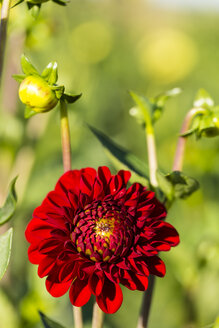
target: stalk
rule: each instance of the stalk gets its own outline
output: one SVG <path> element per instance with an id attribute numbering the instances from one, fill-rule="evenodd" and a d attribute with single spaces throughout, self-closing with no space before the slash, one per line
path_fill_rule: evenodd
<path id="1" fill-rule="evenodd" d="M 4 57 L 6 45 L 7 37 L 7 25 L 9 17 L 9 12 L 10 8 L 11 0 L 3 0 L 2 2 L 1 15 L 0 34 L 0 84 L 1 82 L 3 67 Z"/>
<path id="2" fill-rule="evenodd" d="M 103 326 L 104 313 L 103 312 L 99 307 L 97 303 L 95 301 L 93 309 L 92 327 L 93 328 L 102 328 Z"/>
<path id="3" fill-rule="evenodd" d="M 60 100 L 60 112 L 61 130 L 62 150 L 63 162 L 64 172 L 71 170 L 71 153 L 70 134 L 69 123 L 66 103 L 64 100 Z M 83 328 L 83 323 L 82 312 L 81 308 L 73 306 L 74 326 L 76 328 Z"/>
<path id="4" fill-rule="evenodd" d="M 157 164 L 156 147 L 155 143 L 154 130 L 150 120 L 146 120 L 146 126 L 145 130 L 146 136 L 147 148 L 149 167 L 149 173 L 150 181 L 151 185 L 155 188 L 158 186 L 157 177 L 156 179 Z M 141 308 L 138 321 L 137 328 L 147 328 L 148 326 L 148 322 L 151 305 L 153 292 L 154 289 L 155 277 L 154 275 L 150 275 L 148 279 L 148 289 L 144 292 L 142 302 Z"/>
<path id="5" fill-rule="evenodd" d="M 179 136 L 175 154 L 173 167 L 173 171 L 182 171 L 185 151 L 186 142 L 187 138 L 182 136 Z M 202 108 L 192 108 L 187 114 L 185 117 L 184 121 L 181 128 L 180 133 L 181 134 L 185 133 L 189 128 L 192 121 L 196 115 L 200 114 L 204 114 L 206 110 Z"/>
<path id="6" fill-rule="evenodd" d="M 148 324 L 149 314 L 151 306 L 152 299 L 155 281 L 155 277 L 154 275 L 150 275 L 149 278 L 149 283 L 148 288 L 144 293 L 141 308 L 138 323 L 137 328 L 146 328 Z"/>
<path id="7" fill-rule="evenodd" d="M 61 129 L 61 134 L 62 146 L 62 150 L 63 162 L 64 172 L 71 170 L 71 153 L 70 134 L 69 123 L 68 119 L 67 106 L 65 102 L 66 101 L 60 100 L 60 109 Z"/>

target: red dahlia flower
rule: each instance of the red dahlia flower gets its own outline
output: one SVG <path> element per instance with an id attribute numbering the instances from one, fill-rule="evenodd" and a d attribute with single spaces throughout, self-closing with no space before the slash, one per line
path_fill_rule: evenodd
<path id="1" fill-rule="evenodd" d="M 93 293 L 100 308 L 107 313 L 115 313 L 121 305 L 123 297 L 119 283 L 132 290 L 139 290 L 143 291 L 147 289 L 149 274 L 153 274 L 161 277 L 165 275 L 165 266 L 163 262 L 157 255 L 159 251 L 168 251 L 172 246 L 176 246 L 179 242 L 179 237 L 175 228 L 165 221 L 166 211 L 164 207 L 155 197 L 153 192 L 149 191 L 139 183 L 135 183 L 127 189 L 127 183 L 131 174 L 127 171 L 119 171 L 117 175 L 112 175 L 107 167 L 100 167 L 97 171 L 91 168 L 69 171 L 62 176 L 57 183 L 55 189 L 48 194 L 41 205 L 34 210 L 33 217 L 26 229 L 26 239 L 31 243 L 28 252 L 30 262 L 39 265 L 37 274 L 41 277 L 47 276 L 46 287 L 49 293 L 55 297 L 63 296 L 70 288 L 69 294 L 72 305 L 81 306 L 87 303 Z"/>

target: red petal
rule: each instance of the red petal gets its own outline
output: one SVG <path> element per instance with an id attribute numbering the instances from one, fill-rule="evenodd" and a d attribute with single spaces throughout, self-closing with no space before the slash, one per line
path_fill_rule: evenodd
<path id="1" fill-rule="evenodd" d="M 71 280 L 67 282 L 57 282 L 57 274 L 52 274 L 54 275 L 49 275 L 47 279 L 46 280 L 46 287 L 49 293 L 54 297 L 59 297 L 64 295 L 68 290 L 71 284 Z"/>
<path id="2" fill-rule="evenodd" d="M 40 278 L 42 278 L 48 275 L 53 268 L 56 263 L 56 261 L 55 260 L 48 257 L 44 258 L 40 263 L 38 269 L 38 274 Z"/>
<path id="3" fill-rule="evenodd" d="M 156 256 L 152 256 L 154 257 L 149 257 L 145 258 L 145 261 L 147 264 L 150 274 L 153 274 L 162 277 L 165 275 L 166 271 L 164 262 L 158 257 Z"/>
<path id="4" fill-rule="evenodd" d="M 110 281 L 107 279 L 105 279 L 103 287 L 102 292 L 99 296 L 96 296 L 96 299 L 99 306 L 105 313 L 114 313 L 119 309 L 121 305 L 123 300 L 123 296 L 122 291 L 119 285 L 120 284 L 114 284 Z"/>
<path id="5" fill-rule="evenodd" d="M 80 307 L 86 304 L 89 300 L 91 296 L 91 291 L 89 287 L 88 282 L 87 280 L 81 280 L 77 278 L 76 278 L 71 287 L 69 293 L 70 300 L 73 305 L 76 306 Z"/>
<path id="6" fill-rule="evenodd" d="M 102 293 L 103 283 L 103 278 L 99 272 L 95 272 L 97 273 L 93 273 L 90 277 L 89 281 L 89 285 L 93 294 L 96 295 L 100 295 L 101 291 Z"/>
<path id="7" fill-rule="evenodd" d="M 31 244 L 28 249 L 28 255 L 29 261 L 33 264 L 39 264 L 41 260 L 43 260 L 45 256 L 43 254 L 39 253 L 38 248 L 38 244 Z"/>

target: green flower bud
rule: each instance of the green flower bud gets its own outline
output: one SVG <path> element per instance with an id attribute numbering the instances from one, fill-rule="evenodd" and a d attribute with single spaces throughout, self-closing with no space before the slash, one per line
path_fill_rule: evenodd
<path id="1" fill-rule="evenodd" d="M 25 78 L 20 85 L 19 92 L 19 96 L 21 101 L 30 108 L 37 113 L 44 112 L 46 112 L 52 109 L 57 105 L 58 101 L 58 100 L 55 93 L 48 84 L 42 77 L 34 75 L 30 75 Z"/>

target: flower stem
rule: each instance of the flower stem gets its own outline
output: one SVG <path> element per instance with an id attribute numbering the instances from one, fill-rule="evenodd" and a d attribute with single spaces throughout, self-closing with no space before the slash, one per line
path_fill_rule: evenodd
<path id="1" fill-rule="evenodd" d="M 0 84 L 1 82 L 3 68 L 3 64 L 5 51 L 6 46 L 7 34 L 7 24 L 9 16 L 9 12 L 11 0 L 4 0 L 2 1 L 1 16 L 0 35 Z"/>
<path id="2" fill-rule="evenodd" d="M 65 102 L 66 101 L 60 100 L 60 112 L 61 126 L 61 130 L 62 148 L 63 160 L 64 172 L 71 170 L 71 153 L 70 136 L 70 132 L 68 119 L 67 106 Z"/>
<path id="3" fill-rule="evenodd" d="M 154 275 L 150 275 L 149 278 L 149 283 L 148 288 L 144 293 L 143 297 L 142 304 L 139 317 L 137 328 L 146 328 L 148 324 L 149 315 L 151 304 L 154 287 L 155 280 L 155 276 Z"/>
<path id="4" fill-rule="evenodd" d="M 74 327 L 77 328 L 83 328 L 83 323 L 82 312 L 81 308 L 73 306 L 73 311 L 74 323 Z"/>
<path id="5" fill-rule="evenodd" d="M 175 154 L 173 167 L 173 171 L 182 171 L 183 165 L 184 155 L 185 151 L 185 147 L 187 138 L 182 136 L 179 136 Z M 180 133 L 181 134 L 185 133 L 189 128 L 192 121 L 196 115 L 200 114 L 204 114 L 206 110 L 202 108 L 192 108 L 187 114 L 182 125 L 182 127 Z"/>
<path id="6" fill-rule="evenodd" d="M 150 182 L 152 186 L 156 188 L 158 184 L 156 176 L 157 167 L 158 169 L 157 163 L 156 148 L 155 143 L 154 130 L 152 125 L 150 121 L 148 120 L 145 128 L 147 147 L 148 156 L 149 168 L 149 172 Z M 144 292 L 142 302 L 139 318 L 137 328 L 147 328 L 148 321 L 154 287 L 155 280 L 155 276 L 154 275 L 150 275 L 148 279 L 149 281 L 148 289 Z"/>
<path id="7" fill-rule="evenodd" d="M 71 170 L 71 153 L 70 134 L 69 123 L 68 119 L 67 106 L 65 101 L 61 100 L 60 101 L 60 111 L 61 129 L 62 149 L 63 162 L 64 172 Z M 74 326 L 76 328 L 83 328 L 83 323 L 82 312 L 81 308 L 73 306 Z"/>
<path id="8" fill-rule="evenodd" d="M 103 312 L 99 307 L 97 303 L 95 301 L 93 309 L 92 327 L 93 328 L 102 328 L 103 326 L 104 313 Z"/>
<path id="9" fill-rule="evenodd" d="M 156 176 L 157 166 L 157 160 L 156 151 L 154 134 L 154 130 L 152 126 L 147 124 L 146 128 L 145 129 L 146 134 L 147 150 L 148 154 L 149 170 L 150 182 L 153 187 L 157 187 L 158 185 Z"/>

